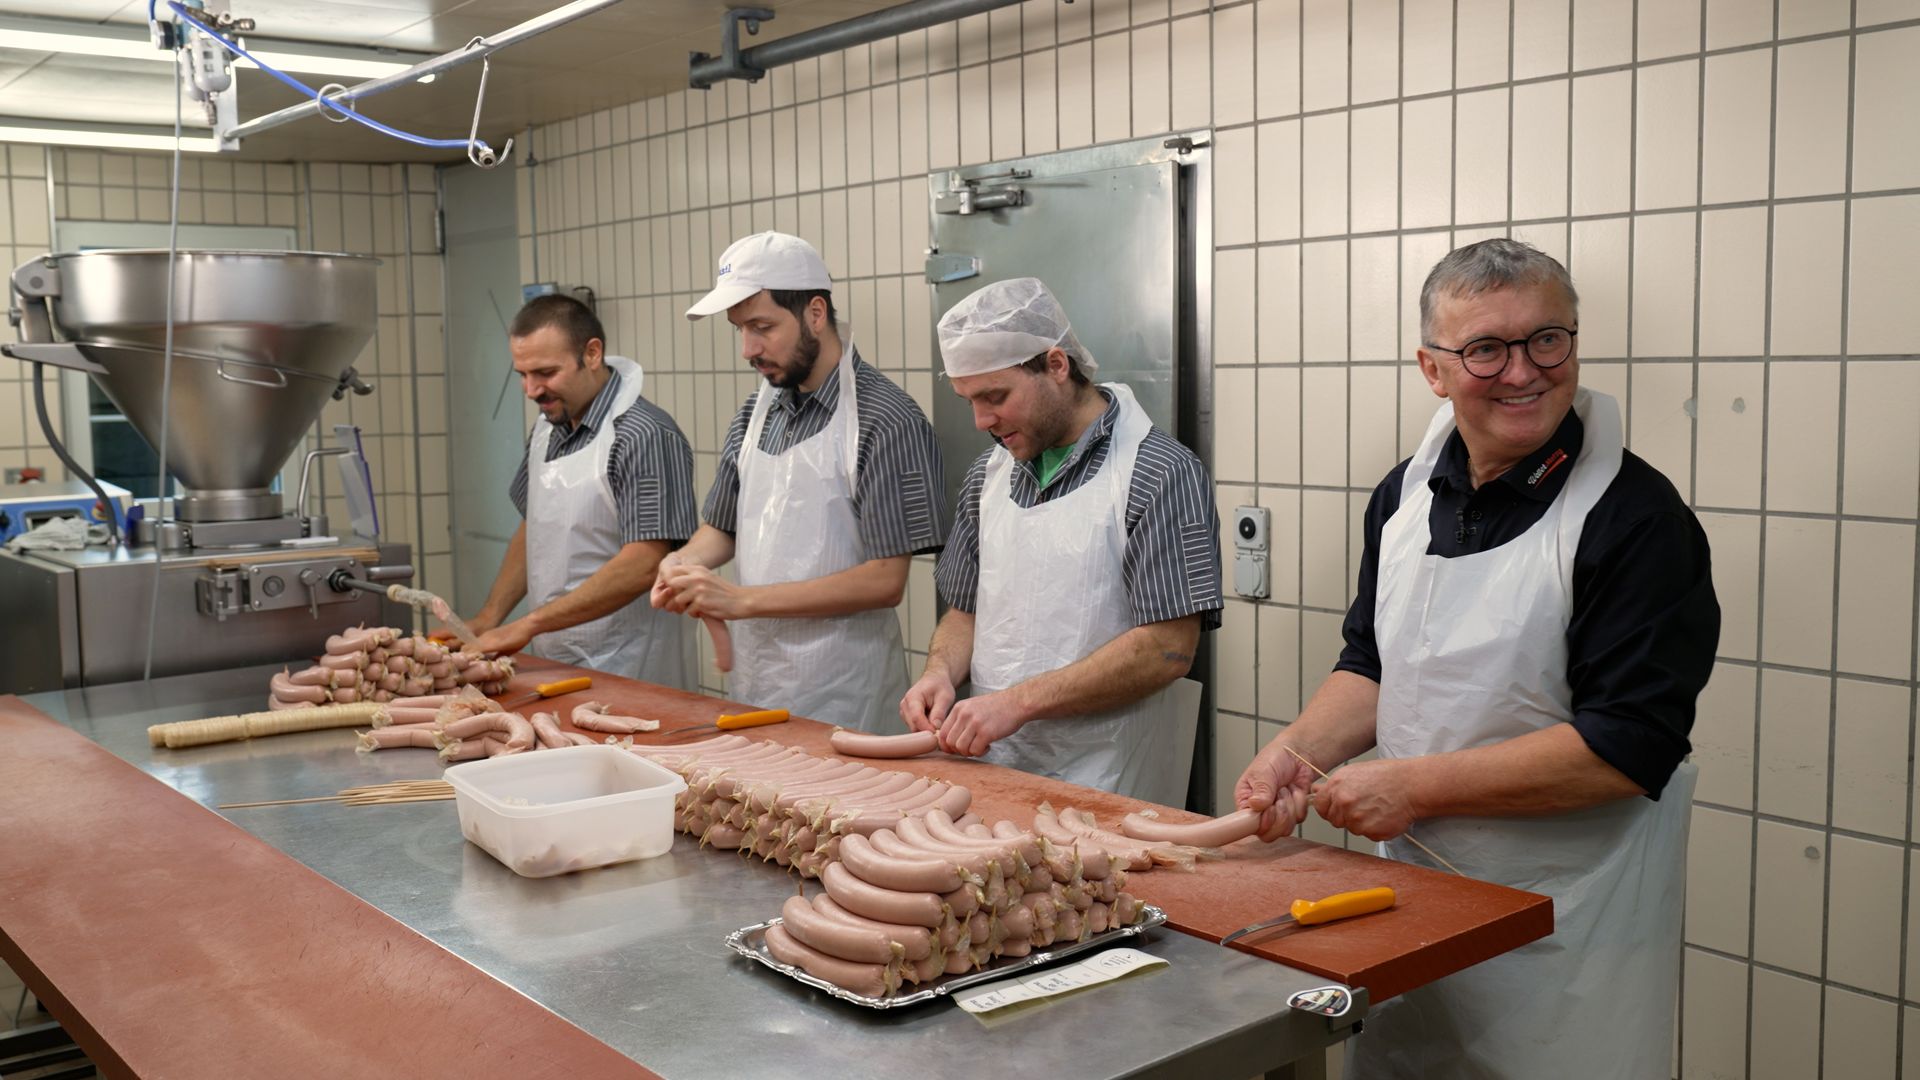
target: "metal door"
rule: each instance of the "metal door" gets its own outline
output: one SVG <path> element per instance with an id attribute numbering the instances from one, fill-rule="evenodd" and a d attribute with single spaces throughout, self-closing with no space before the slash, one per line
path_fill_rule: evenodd
<path id="1" fill-rule="evenodd" d="M 1099 362 L 1094 380 L 1126 382 L 1154 423 L 1189 446 L 1211 470 L 1211 182 L 1207 132 L 1172 138 L 1142 140 L 929 173 L 930 248 L 926 264 L 935 320 L 966 295 L 991 282 L 1026 276 L 1042 278 L 1064 306 L 1076 334 Z M 945 457 L 947 496 L 952 503 L 971 463 L 992 444 L 988 436 L 974 429 L 969 405 L 937 379 L 932 419 Z M 1191 675 L 1205 687 L 1189 785 L 1188 807 L 1208 811 L 1212 801 L 1211 649 L 1204 635 Z"/>
<path id="2" fill-rule="evenodd" d="M 527 429 L 523 397 L 512 377 L 506 325 L 520 305 L 519 254 L 516 232 L 516 167 L 487 170 L 464 166 L 442 170 L 445 244 L 446 333 L 452 540 L 455 608 L 470 614 L 483 605 L 520 519 L 509 498 L 508 488 L 523 455 Z"/>
<path id="3" fill-rule="evenodd" d="M 1154 424 L 1179 435 L 1177 369 L 1180 347 L 1181 235 L 1180 165 L 1158 139 L 932 173 L 929 177 L 933 246 L 927 265 L 936 319 L 960 299 L 989 283 L 1016 277 L 1041 277 L 1062 303 L 1077 334 L 1099 363 L 1096 380 L 1127 382 Z M 936 391 L 933 420 L 945 457 L 949 497 L 956 495 L 969 464 L 992 443 L 975 429 L 967 403 L 942 385 Z M 1021 205 L 990 209 L 972 209 L 1006 200 L 1017 189 Z"/>

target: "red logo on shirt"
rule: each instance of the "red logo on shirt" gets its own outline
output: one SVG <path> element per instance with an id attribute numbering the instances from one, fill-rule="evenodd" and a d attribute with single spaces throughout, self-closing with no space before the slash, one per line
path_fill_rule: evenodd
<path id="1" fill-rule="evenodd" d="M 1536 486 L 1567 460 L 1567 456 L 1563 450 L 1556 449 L 1533 473 L 1527 481 L 1528 486 Z"/>

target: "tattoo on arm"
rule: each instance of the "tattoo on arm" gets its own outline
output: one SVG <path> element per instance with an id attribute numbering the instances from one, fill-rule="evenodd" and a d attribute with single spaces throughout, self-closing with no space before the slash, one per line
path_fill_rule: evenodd
<path id="1" fill-rule="evenodd" d="M 1172 663 L 1191 664 L 1194 658 L 1192 654 L 1169 650 L 1162 653 L 1163 660 Z"/>

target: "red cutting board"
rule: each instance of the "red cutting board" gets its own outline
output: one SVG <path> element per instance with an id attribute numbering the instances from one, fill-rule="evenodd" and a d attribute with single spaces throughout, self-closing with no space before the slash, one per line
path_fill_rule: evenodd
<path id="1" fill-rule="evenodd" d="M 1192 874 L 1166 868 L 1129 874 L 1127 890 L 1164 910 L 1173 927 L 1214 942 L 1246 925 L 1284 913 L 1292 901 L 1385 885 L 1396 889 L 1395 909 L 1320 926 L 1277 929 L 1229 946 L 1368 990 L 1377 1003 L 1552 933 L 1552 902 L 1548 897 L 1299 839 L 1288 839 L 1269 845 L 1250 839 L 1227 847 L 1224 861 L 1202 863 Z M 1151 804 L 976 761 L 937 754 L 915 760 L 872 763 L 963 784 L 974 792 L 973 811 L 989 821 L 1005 818 L 1026 827 L 1042 802 L 1088 810 L 1113 829 L 1123 815 Z M 545 708 L 564 717 L 574 704 L 588 700 L 606 701 L 617 713 L 660 719 L 667 726 L 711 722 L 719 714 L 780 705 L 776 701 L 747 706 L 530 658 L 525 658 L 507 697 L 564 674 L 591 674 L 594 688 L 555 699 Z M 831 726 L 796 718 L 786 723 L 743 730 L 742 734 L 829 755 Z M 1184 811 L 1158 808 L 1167 820 L 1198 820 Z M 673 742 L 657 736 L 640 736 L 637 742 Z"/>

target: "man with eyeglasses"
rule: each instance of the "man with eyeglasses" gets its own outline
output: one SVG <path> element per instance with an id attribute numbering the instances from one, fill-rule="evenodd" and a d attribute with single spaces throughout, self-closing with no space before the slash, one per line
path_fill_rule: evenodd
<path id="1" fill-rule="evenodd" d="M 1377 1006 L 1348 1050 L 1348 1077 L 1666 1077 L 1679 973 L 1686 832 L 1695 770 L 1685 763 L 1697 697 L 1709 676 L 1720 630 L 1706 535 L 1668 479 L 1623 446 L 1620 410 L 1612 398 L 1579 387 L 1577 294 L 1564 266 L 1526 244 L 1496 238 L 1453 251 L 1434 268 L 1422 289 L 1420 369 L 1442 404 L 1418 449 L 1376 488 L 1365 517 L 1365 548 L 1339 662 L 1294 723 L 1258 754 L 1235 789 L 1239 806 L 1264 812 L 1262 837 L 1285 836 L 1312 806 L 1328 823 L 1380 842 L 1385 857 L 1437 868 L 1415 840 L 1466 875 L 1552 896 L 1556 923 L 1553 935 Z M 1295 754 L 1332 774 L 1323 782 Z"/>

